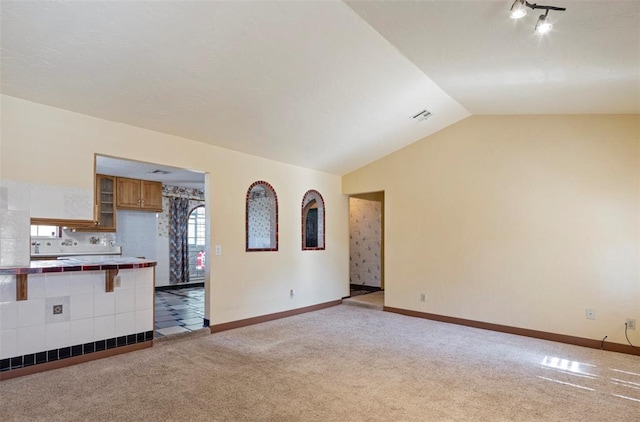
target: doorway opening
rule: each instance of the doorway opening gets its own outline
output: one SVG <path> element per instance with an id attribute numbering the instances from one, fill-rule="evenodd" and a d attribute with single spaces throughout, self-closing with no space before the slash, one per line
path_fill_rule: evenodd
<path id="1" fill-rule="evenodd" d="M 374 302 L 381 307 L 384 301 L 384 191 L 349 196 L 350 268 L 350 298 L 359 301 Z M 373 293 L 377 296 L 376 300 L 372 296 L 356 299 L 360 296 L 368 295 Z"/>
<path id="2" fill-rule="evenodd" d="M 210 236 L 205 210 L 208 206 L 209 175 L 202 172 L 163 165 L 96 154 L 95 166 L 96 180 L 103 176 L 116 180 L 137 181 L 143 184 L 149 182 L 161 187 L 157 189 L 158 202 L 153 210 L 137 210 L 130 207 L 115 207 L 113 234 L 116 243 L 122 246 L 123 256 L 142 257 L 156 261 L 154 295 L 154 337 L 159 337 L 197 330 L 209 325 L 208 288 L 210 270 L 207 265 L 210 252 L 209 243 Z"/>

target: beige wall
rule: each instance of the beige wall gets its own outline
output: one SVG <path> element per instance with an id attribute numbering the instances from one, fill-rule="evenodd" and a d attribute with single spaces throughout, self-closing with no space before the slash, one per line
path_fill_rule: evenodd
<path id="1" fill-rule="evenodd" d="M 93 185 L 94 153 L 209 172 L 210 180 L 208 216 L 211 230 L 211 244 L 223 245 L 223 256 L 211 256 L 210 315 L 211 323 L 221 323 L 336 300 L 348 294 L 348 200 L 341 193 L 341 177 L 272 161 L 180 138 L 42 105 L 2 95 L 0 179 L 64 186 L 89 188 Z M 279 202 L 279 252 L 245 252 L 245 195 L 250 184 L 258 180 L 266 180 L 276 189 Z M 326 251 L 300 251 L 300 206 L 304 192 L 315 188 L 324 196 L 326 209 Z M 289 298 L 289 289 L 296 289 L 296 297 Z"/>
<path id="2" fill-rule="evenodd" d="M 343 192 L 347 194 L 385 190 L 386 256 L 385 301 L 387 306 L 575 336 L 624 343 L 624 318 L 640 319 L 640 121 L 637 115 L 615 116 L 474 116 L 343 177 Z M 586 320 L 585 308 L 596 309 L 596 320 Z M 640 340 L 637 330 L 629 333 L 637 345 Z M 419 302 L 421 292 L 426 294 L 427 302 Z"/>

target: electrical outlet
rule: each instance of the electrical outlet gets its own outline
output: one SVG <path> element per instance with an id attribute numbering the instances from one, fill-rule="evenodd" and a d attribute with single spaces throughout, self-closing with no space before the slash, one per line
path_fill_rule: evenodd
<path id="1" fill-rule="evenodd" d="M 586 311 L 586 318 L 591 320 L 595 320 L 596 318 L 595 309 L 587 308 Z"/>
<path id="2" fill-rule="evenodd" d="M 296 293 L 294 289 L 291 289 L 290 292 L 290 298 L 293 298 L 294 297 Z"/>
<path id="3" fill-rule="evenodd" d="M 421 293 L 420 296 L 420 300 L 421 302 L 425 302 L 426 300 L 426 295 L 425 293 Z"/>
<path id="4" fill-rule="evenodd" d="M 114 287 L 121 287 L 121 275 L 116 275 L 114 278 Z"/>
<path id="5" fill-rule="evenodd" d="M 626 321 L 627 329 L 631 330 L 635 330 L 636 328 L 636 320 L 634 319 L 626 319 Z"/>

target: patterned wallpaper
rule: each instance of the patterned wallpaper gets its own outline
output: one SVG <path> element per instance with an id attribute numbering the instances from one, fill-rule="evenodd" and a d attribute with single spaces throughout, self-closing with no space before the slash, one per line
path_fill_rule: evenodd
<path id="1" fill-rule="evenodd" d="M 272 239 L 275 233 L 272 228 L 275 223 L 275 202 L 274 198 L 267 196 L 254 196 L 249 201 L 248 207 L 249 229 L 249 248 L 270 248 L 275 247 L 275 243 Z"/>
<path id="2" fill-rule="evenodd" d="M 204 201 L 204 191 L 199 189 L 183 187 L 168 185 L 162 185 L 163 196 L 184 197 L 196 200 L 200 200 Z"/>
<path id="3" fill-rule="evenodd" d="M 163 185 L 163 195 L 162 202 L 163 212 L 158 214 L 157 223 L 157 232 L 159 237 L 169 237 L 169 221 L 170 197 L 185 197 L 189 198 L 189 209 L 190 211 L 199 206 L 205 204 L 204 197 L 204 192 L 201 190 L 167 185 Z"/>
<path id="4" fill-rule="evenodd" d="M 350 280 L 351 284 L 381 287 L 381 225 L 382 221 L 381 202 L 350 198 Z"/>

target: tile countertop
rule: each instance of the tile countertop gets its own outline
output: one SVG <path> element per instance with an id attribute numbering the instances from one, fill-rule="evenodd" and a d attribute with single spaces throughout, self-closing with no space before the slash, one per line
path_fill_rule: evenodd
<path id="1" fill-rule="evenodd" d="M 34 274 L 56 272 L 95 271 L 113 269 L 131 269 L 144 268 L 156 266 L 156 261 L 131 257 L 109 256 L 84 256 L 82 257 L 71 257 L 67 259 L 47 260 L 31 261 L 29 266 L 22 266 L 0 267 L 0 275 Z"/>

